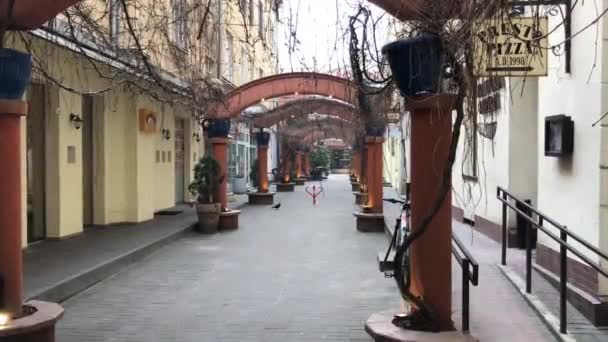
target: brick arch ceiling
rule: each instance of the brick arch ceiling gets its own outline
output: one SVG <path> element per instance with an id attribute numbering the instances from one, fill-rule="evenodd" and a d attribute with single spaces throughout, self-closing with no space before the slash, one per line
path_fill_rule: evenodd
<path id="1" fill-rule="evenodd" d="M 291 95 L 319 95 L 334 98 L 349 103 L 354 103 L 354 99 L 356 92 L 356 88 L 355 84 L 344 78 L 326 74 L 309 72 L 296 72 L 276 75 L 261 78 L 245 84 L 233 90 L 224 97 L 222 101 L 211 106 L 208 116 L 211 118 L 226 118 L 238 116 L 247 108 L 256 104 L 263 100 L 281 97 Z"/>
<path id="2" fill-rule="evenodd" d="M 349 103 L 323 98 L 314 97 L 316 98 L 307 98 L 288 102 L 272 110 L 257 115 L 253 122 L 256 128 L 270 127 L 277 123 L 288 119 L 293 115 L 300 117 L 315 113 L 325 115 L 332 117 L 337 117 L 350 122 L 354 121 L 356 117 L 356 108 Z"/>
<path id="3" fill-rule="evenodd" d="M 319 128 L 304 127 L 293 129 L 285 133 L 286 135 L 298 138 L 301 143 L 310 144 L 317 141 L 325 139 L 334 138 L 341 139 L 347 143 L 351 143 L 354 136 L 354 126 L 347 127 L 339 123 L 328 123 Z"/>

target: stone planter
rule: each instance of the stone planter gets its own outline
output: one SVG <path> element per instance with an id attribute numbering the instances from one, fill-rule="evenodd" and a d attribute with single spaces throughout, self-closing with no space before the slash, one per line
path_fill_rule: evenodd
<path id="1" fill-rule="evenodd" d="M 260 192 L 251 192 L 249 193 L 248 194 L 248 203 L 251 205 L 270 205 L 274 204 L 274 192 L 258 193 Z"/>
<path id="2" fill-rule="evenodd" d="M 277 192 L 294 192 L 295 190 L 295 183 L 278 183 L 276 184 L 277 190 Z"/>
<path id="3" fill-rule="evenodd" d="M 233 192 L 236 194 L 245 194 L 247 191 L 247 185 L 246 178 L 244 177 L 235 177 L 233 180 Z"/>
<path id="4" fill-rule="evenodd" d="M 200 203 L 196 205 L 197 210 L 198 220 L 197 231 L 198 231 L 204 234 L 212 234 L 218 232 L 219 221 L 221 206 L 219 203 L 207 204 L 200 204 Z"/>

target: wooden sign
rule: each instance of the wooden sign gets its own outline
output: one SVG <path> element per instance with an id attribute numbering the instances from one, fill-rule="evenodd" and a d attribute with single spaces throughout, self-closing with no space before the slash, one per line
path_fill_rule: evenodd
<path id="1" fill-rule="evenodd" d="M 157 125 L 157 118 L 155 114 L 150 110 L 141 108 L 143 109 L 139 109 L 139 130 L 144 133 L 155 133 Z"/>
<path id="2" fill-rule="evenodd" d="M 391 124 L 391 123 L 395 124 L 400 122 L 400 113 L 387 113 L 386 116 L 387 123 Z"/>
<path id="3" fill-rule="evenodd" d="M 517 77 L 534 76 L 546 76 L 548 69 L 548 17 L 531 18 L 525 17 L 506 17 L 489 19 L 479 24 L 473 39 L 474 57 L 474 74 L 478 77 L 505 76 Z"/>

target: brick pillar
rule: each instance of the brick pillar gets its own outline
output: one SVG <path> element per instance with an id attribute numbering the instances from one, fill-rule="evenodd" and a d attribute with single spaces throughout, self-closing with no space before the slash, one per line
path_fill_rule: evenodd
<path id="1" fill-rule="evenodd" d="M 360 162 L 361 162 L 360 158 L 360 154 L 358 150 L 354 150 L 353 153 L 351 161 L 351 165 L 352 173 L 358 181 L 360 177 L 360 169 L 361 167 Z"/>
<path id="2" fill-rule="evenodd" d="M 302 177 L 302 153 L 301 151 L 297 151 L 296 153 L 295 160 L 295 173 L 296 179 L 298 179 Z"/>
<path id="3" fill-rule="evenodd" d="M 269 191 L 269 183 L 267 171 L 267 165 L 268 145 L 258 145 L 257 151 L 258 159 L 258 192 L 265 193 Z"/>
<path id="4" fill-rule="evenodd" d="M 228 146 L 230 142 L 230 138 L 211 138 L 210 141 L 212 144 L 213 155 L 220 165 L 221 171 L 221 175 L 223 176 L 223 180 L 219 187 L 217 196 L 223 210 L 227 209 L 227 181 L 228 159 Z"/>
<path id="5" fill-rule="evenodd" d="M 439 95 L 413 102 L 408 105 L 411 115 L 411 177 L 412 229 L 416 229 L 421 221 L 429 212 L 438 195 L 442 180 L 442 173 L 446 165 L 451 143 L 453 96 Z M 411 256 L 412 292 L 428 303 L 440 321 L 440 329 L 446 330 L 451 328 L 451 222 L 451 192 L 450 192 L 424 235 L 411 246 Z"/>
<path id="6" fill-rule="evenodd" d="M 383 147 L 384 137 L 367 136 L 365 141 L 367 149 L 367 161 L 366 165 L 367 169 L 366 175 L 367 183 L 368 197 L 367 206 L 371 212 L 380 214 L 383 213 Z"/>
<path id="7" fill-rule="evenodd" d="M 15 100 L 0 100 L 0 167 L 1 171 L 0 184 L 0 276 L 4 281 L 4 289 L 0 296 L 0 304 L 3 304 L 2 310 L 12 314 L 20 313 L 22 308 L 22 244 L 21 233 L 22 228 L 21 215 L 22 210 L 21 199 L 21 141 L 20 137 L 21 129 L 21 117 L 27 113 L 27 103 Z"/>

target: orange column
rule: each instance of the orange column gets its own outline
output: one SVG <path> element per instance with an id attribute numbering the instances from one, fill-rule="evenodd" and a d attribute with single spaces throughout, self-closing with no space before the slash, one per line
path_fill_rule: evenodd
<path id="1" fill-rule="evenodd" d="M 367 170 L 366 177 L 367 181 L 368 197 L 367 205 L 373 213 L 383 213 L 383 151 L 382 147 L 384 141 L 384 137 L 376 137 L 371 136 L 366 137 L 367 155 Z"/>
<path id="2" fill-rule="evenodd" d="M 438 195 L 442 179 L 442 174 L 447 162 L 451 141 L 453 96 L 441 95 L 409 104 L 412 119 L 411 128 L 411 180 L 412 226 L 414 230 L 428 214 Z M 445 330 L 452 328 L 451 319 L 451 192 L 449 193 L 431 222 L 426 233 L 411 246 L 411 254 L 412 293 L 423 298 L 440 320 L 440 329 Z"/>
<path id="3" fill-rule="evenodd" d="M 351 164 L 352 172 L 356 179 L 359 180 L 360 174 L 360 158 L 359 151 L 357 150 L 353 151 L 353 152 Z"/>
<path id="4" fill-rule="evenodd" d="M 301 151 L 297 151 L 296 153 L 295 160 L 295 168 L 296 179 L 300 179 L 302 176 L 302 153 Z"/>
<path id="5" fill-rule="evenodd" d="M 265 193 L 269 191 L 269 184 L 267 172 L 267 159 L 268 145 L 258 145 L 257 153 L 258 157 L 258 193 Z"/>
<path id="6" fill-rule="evenodd" d="M 21 141 L 20 136 L 21 130 L 20 126 L 21 118 L 27 112 L 27 103 L 13 100 L 0 100 L 0 175 L 0 233 L 0 276 L 4 281 L 4 289 L 0 294 L 0 302 L 5 304 L 3 309 L 11 314 L 21 313 L 22 307 L 22 242 L 21 237 L 22 231 L 21 214 L 22 210 L 21 199 Z"/>
<path id="7" fill-rule="evenodd" d="M 228 159 L 228 145 L 230 142 L 230 138 L 211 138 L 210 141 L 212 143 L 213 155 L 220 165 L 221 170 L 221 174 L 223 177 L 222 183 L 220 183 L 217 196 L 223 210 L 227 209 L 227 181 Z"/>

